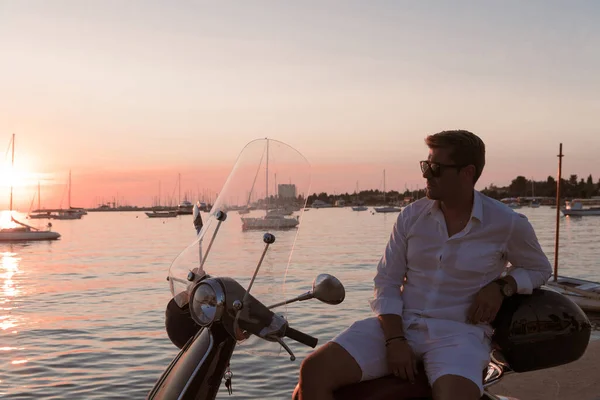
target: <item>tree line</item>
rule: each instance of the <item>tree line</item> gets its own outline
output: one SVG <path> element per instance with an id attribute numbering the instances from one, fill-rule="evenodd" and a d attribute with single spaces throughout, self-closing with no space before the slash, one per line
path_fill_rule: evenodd
<path id="1" fill-rule="evenodd" d="M 555 198 L 557 193 L 557 183 L 554 177 L 550 176 L 544 181 L 535 181 L 526 179 L 524 176 L 517 176 L 507 187 L 498 187 L 492 184 L 481 191 L 490 197 L 498 199 L 506 197 L 550 197 Z M 590 198 L 594 196 L 600 196 L 600 179 L 595 183 L 591 173 L 586 179 L 580 178 L 575 174 L 571 174 L 568 179 L 561 179 L 561 197 L 566 198 Z"/>
<path id="2" fill-rule="evenodd" d="M 385 192 L 385 202 L 383 191 L 370 189 L 356 193 L 330 194 L 324 192 L 314 193 L 308 197 L 307 203 L 312 204 L 316 199 L 332 204 L 341 199 L 346 205 L 351 204 L 378 205 L 384 203 L 394 203 L 403 202 L 405 198 L 420 198 L 425 196 L 425 189 L 401 192 L 393 190 Z M 557 185 L 555 178 L 550 176 L 544 181 L 538 181 L 530 180 L 523 176 L 518 176 L 507 186 L 502 187 L 491 184 L 480 191 L 485 195 L 497 199 L 509 197 L 556 197 Z M 590 198 L 594 196 L 600 196 L 600 179 L 595 183 L 591 174 L 585 179 L 573 174 L 567 179 L 561 179 L 561 198 Z"/>

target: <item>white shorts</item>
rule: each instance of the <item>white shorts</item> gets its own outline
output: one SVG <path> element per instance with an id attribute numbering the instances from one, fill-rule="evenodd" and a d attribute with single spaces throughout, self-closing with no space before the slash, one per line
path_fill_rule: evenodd
<path id="1" fill-rule="evenodd" d="M 470 380 L 477 384 L 483 394 L 483 371 L 489 363 L 491 347 L 490 341 L 484 334 L 466 333 L 458 334 L 432 339 L 425 324 L 411 324 L 405 331 L 405 335 L 410 346 L 418 358 L 422 360 L 431 386 L 440 377 L 448 374 L 461 376 Z M 385 343 L 385 338 L 378 319 L 374 317 L 356 322 L 332 340 L 340 345 L 356 360 L 362 371 L 362 380 L 371 380 L 387 375 L 391 373 L 387 365 Z"/>

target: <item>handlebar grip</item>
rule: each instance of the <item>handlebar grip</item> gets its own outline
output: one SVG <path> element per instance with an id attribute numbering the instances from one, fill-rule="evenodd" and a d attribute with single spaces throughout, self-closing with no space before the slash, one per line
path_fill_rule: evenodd
<path id="1" fill-rule="evenodd" d="M 300 343 L 310 347 L 315 348 L 318 342 L 318 339 L 288 326 L 285 331 L 285 336 Z"/>

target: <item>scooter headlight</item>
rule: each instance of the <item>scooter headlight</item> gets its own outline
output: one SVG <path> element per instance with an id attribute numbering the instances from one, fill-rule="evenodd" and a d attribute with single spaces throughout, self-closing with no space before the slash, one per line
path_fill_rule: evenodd
<path id="1" fill-rule="evenodd" d="M 190 314 L 195 322 L 202 326 L 207 326 L 216 321 L 220 320 L 224 307 L 225 299 L 223 291 L 219 283 L 215 280 L 209 279 L 210 280 L 201 281 L 194 289 L 192 293 L 192 300 L 190 303 Z"/>

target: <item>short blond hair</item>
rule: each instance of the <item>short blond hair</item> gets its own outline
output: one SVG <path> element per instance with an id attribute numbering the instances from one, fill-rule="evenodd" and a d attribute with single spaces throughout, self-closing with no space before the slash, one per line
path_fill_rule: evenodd
<path id="1" fill-rule="evenodd" d="M 474 183 L 476 183 L 482 173 L 485 163 L 485 144 L 479 137 L 471 132 L 464 130 L 447 130 L 426 137 L 425 142 L 429 148 L 446 148 L 451 150 L 450 157 L 452 161 L 458 165 L 473 165 L 475 169 Z"/>

